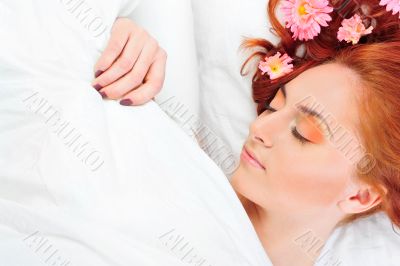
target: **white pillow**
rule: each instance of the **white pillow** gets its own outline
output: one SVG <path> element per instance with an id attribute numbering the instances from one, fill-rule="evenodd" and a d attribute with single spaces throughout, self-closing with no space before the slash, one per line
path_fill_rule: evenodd
<path id="1" fill-rule="evenodd" d="M 141 2 L 130 17 L 137 23 L 143 27 L 158 40 L 159 44 L 165 49 L 168 55 L 166 77 L 162 91 L 155 98 L 156 101 L 167 114 L 171 117 L 192 137 L 194 137 L 193 129 L 193 123 L 199 116 L 199 98 L 198 63 L 196 54 L 195 43 L 193 28 L 193 18 L 191 1 L 183 0 L 147 0 Z"/>
<path id="2" fill-rule="evenodd" d="M 225 146 L 225 156 L 219 156 L 210 149 L 205 149 L 213 160 L 220 166 L 227 176 L 231 175 L 237 164 L 243 143 L 247 136 L 250 122 L 256 118 L 256 106 L 252 100 L 250 77 L 244 78 L 240 75 L 240 69 L 245 59 L 244 54 L 240 53 L 239 48 L 244 37 L 262 37 L 277 41 L 275 36 L 270 33 L 266 17 L 266 0 L 254 0 L 250 1 L 242 0 L 192 0 L 195 25 L 195 37 L 199 64 L 200 86 L 200 116 L 203 123 L 209 127 L 215 138 L 221 138 L 220 146 Z M 222 162 L 229 156 L 232 163 Z M 211 141 L 206 139 L 207 143 Z"/>
<path id="3" fill-rule="evenodd" d="M 392 225 L 386 214 L 380 212 L 369 217 L 359 219 L 349 224 L 335 230 L 321 252 L 321 254 L 315 265 L 320 266 L 332 265 L 333 266 L 370 266 L 368 265 L 396 266 L 400 265 L 400 229 Z M 312 249 L 310 245 L 314 239 L 310 238 L 309 235 L 307 240 L 303 238 L 308 244 L 304 242 L 303 250 L 309 249 L 315 251 L 317 245 Z"/>

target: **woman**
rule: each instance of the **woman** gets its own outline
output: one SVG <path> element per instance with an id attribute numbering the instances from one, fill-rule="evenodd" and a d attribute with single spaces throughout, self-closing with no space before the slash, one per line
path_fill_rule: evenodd
<path id="1" fill-rule="evenodd" d="M 234 174 L 231 183 L 247 212 L 267 254 L 275 265 L 312 265 L 312 259 L 292 241 L 308 229 L 326 243 L 333 230 L 340 225 L 383 210 L 396 226 L 400 225 L 400 113 L 400 81 L 398 75 L 400 68 L 400 21 L 397 13 L 400 7 L 396 1 L 365 0 L 356 2 L 338 1 L 288 0 L 281 3 L 286 28 L 278 20 L 275 13 L 281 1 L 271 0 L 269 4 L 269 15 L 275 33 L 282 39 L 276 47 L 267 40 L 249 40 L 245 42 L 245 48 L 262 48 L 251 57 L 258 56 L 266 60 L 261 62 L 253 80 L 253 95 L 258 107 L 259 117 L 251 124 L 249 136 L 243 148 L 240 165 Z"/>
<path id="2" fill-rule="evenodd" d="M 240 197 L 264 247 L 274 265 L 311 265 L 305 253 L 293 248 L 293 239 L 308 227 L 325 242 L 334 228 L 341 224 L 378 211 L 385 211 L 395 225 L 400 226 L 400 158 L 398 148 L 400 144 L 400 92 L 398 72 L 400 68 L 400 21 L 397 14 L 391 14 L 386 11 L 385 1 L 380 2 L 367 0 L 355 2 L 337 1 L 330 3 L 326 1 L 284 1 L 282 7 L 286 28 L 279 23 L 275 15 L 279 1 L 273 0 L 269 2 L 269 14 L 274 30 L 282 40 L 276 47 L 266 40 L 248 40 L 245 47 L 262 47 L 262 52 L 255 53 L 267 58 L 266 62 L 260 62 L 260 68 L 253 80 L 253 96 L 258 105 L 259 116 L 250 128 L 250 133 L 243 150 L 241 163 L 232 180 L 232 185 Z M 293 67 L 274 71 L 275 64 L 267 59 L 278 52 L 294 57 Z M 391 7 L 398 11 L 399 5 L 389 0 L 388 11 Z M 296 57 L 303 44 L 306 52 Z M 285 68 L 285 59 L 278 63 L 278 67 Z M 302 22 L 311 24 L 305 26 Z"/>

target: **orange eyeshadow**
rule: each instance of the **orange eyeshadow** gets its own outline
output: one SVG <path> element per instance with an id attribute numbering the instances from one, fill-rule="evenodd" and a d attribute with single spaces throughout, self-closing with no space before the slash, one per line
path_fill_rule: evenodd
<path id="1" fill-rule="evenodd" d="M 320 121 L 316 118 L 314 116 L 305 114 L 301 114 L 298 119 L 296 127 L 299 133 L 304 137 L 314 143 L 319 143 L 323 142 L 324 138 L 324 134 L 321 128 L 320 127 Z"/>

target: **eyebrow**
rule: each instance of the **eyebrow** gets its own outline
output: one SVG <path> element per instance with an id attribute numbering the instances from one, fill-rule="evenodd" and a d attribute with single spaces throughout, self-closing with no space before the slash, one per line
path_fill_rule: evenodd
<path id="1" fill-rule="evenodd" d="M 333 136 L 332 132 L 326 120 L 323 115 L 308 107 L 307 106 L 299 105 L 298 107 L 301 112 L 315 117 L 325 124 L 329 133 L 332 138 Z M 284 83 L 280 88 L 286 100 L 287 96 L 286 87 Z"/>

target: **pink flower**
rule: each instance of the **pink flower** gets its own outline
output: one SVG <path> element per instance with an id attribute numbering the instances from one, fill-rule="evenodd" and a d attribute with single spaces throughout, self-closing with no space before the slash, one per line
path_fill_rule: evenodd
<path id="1" fill-rule="evenodd" d="M 293 71 L 293 64 L 289 64 L 294 60 L 286 54 L 284 54 L 281 58 L 281 53 L 277 52 L 274 56 L 268 57 L 265 58 L 265 61 L 261 61 L 259 64 L 259 68 L 262 72 L 263 76 L 266 72 L 269 75 L 271 80 L 274 79 L 281 77 Z"/>
<path id="2" fill-rule="evenodd" d="M 331 16 L 327 14 L 333 11 L 332 7 L 328 6 L 329 2 L 328 0 L 284 0 L 281 7 L 284 17 L 284 21 L 286 25 L 286 28 L 290 28 L 290 29 L 293 34 L 293 39 L 306 40 L 312 39 L 319 34 L 321 30 L 321 26 L 325 27 L 328 26 L 327 22 L 332 20 Z"/>
<path id="3" fill-rule="evenodd" d="M 397 13 L 399 13 L 399 19 L 400 17 L 400 0 L 381 0 L 379 4 L 379 5 L 383 6 L 386 5 L 386 10 L 388 11 L 392 11 L 392 14 L 395 15 Z"/>
<path id="4" fill-rule="evenodd" d="M 353 45 L 358 43 L 360 38 L 363 36 L 371 33 L 374 27 L 370 26 L 367 30 L 365 27 L 359 15 L 355 14 L 354 16 L 349 19 L 344 19 L 341 24 L 343 25 L 339 28 L 337 35 L 338 40 L 341 41 L 345 40 L 347 43 L 352 42 Z"/>

